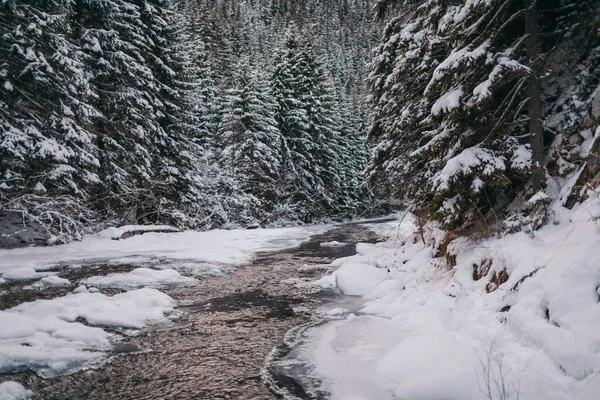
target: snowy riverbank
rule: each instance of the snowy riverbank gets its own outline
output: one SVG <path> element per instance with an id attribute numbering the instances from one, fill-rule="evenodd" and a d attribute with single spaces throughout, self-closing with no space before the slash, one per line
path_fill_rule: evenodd
<path id="1" fill-rule="evenodd" d="M 314 235 L 328 230 L 332 226 L 314 226 L 278 229 L 236 230 L 219 230 L 207 232 L 149 233 L 124 240 L 111 240 L 115 229 L 85 238 L 80 242 L 58 246 L 0 250 L 0 296 L 10 296 L 9 290 L 28 291 L 41 298 L 9 308 L 4 303 L 0 315 L 0 374 L 31 370 L 44 378 L 77 371 L 82 368 L 98 365 L 120 339 L 120 334 L 132 334 L 151 323 L 167 323 L 173 316 L 178 302 L 159 290 L 164 285 L 191 285 L 201 276 L 222 275 L 235 267 L 249 262 L 258 252 L 280 250 L 296 247 Z M 16 384 L 2 383 L 0 399 L 26 397 L 27 391 L 19 391 Z M 152 268 L 136 268 L 131 271 L 107 274 L 105 264 L 114 267 L 122 264 L 127 266 L 146 265 Z M 49 299 L 41 295 L 44 290 L 63 290 Z M 80 279 L 71 281 L 57 275 L 69 277 L 69 271 L 79 272 Z"/>
<path id="2" fill-rule="evenodd" d="M 298 353 L 311 366 L 312 374 L 323 381 L 321 389 L 330 392 L 336 400 L 431 399 L 477 400 L 482 399 L 560 400 L 565 399 L 594 399 L 600 392 L 600 223 L 592 218 L 600 216 L 599 199 L 593 199 L 571 210 L 555 208 L 557 224 L 544 227 L 534 237 L 521 233 L 472 242 L 464 238 L 453 242 L 448 250 L 457 256 L 455 261 L 435 254 L 445 234 L 431 225 L 427 227 L 424 245 L 410 216 L 400 225 L 387 224 L 389 240 L 383 243 L 357 245 L 358 255 L 336 261 L 337 271 L 317 282 L 323 286 L 336 286 L 345 294 L 361 295 L 364 303 L 359 313 L 334 309 L 329 314 L 341 314 L 339 319 L 308 330 Z"/>

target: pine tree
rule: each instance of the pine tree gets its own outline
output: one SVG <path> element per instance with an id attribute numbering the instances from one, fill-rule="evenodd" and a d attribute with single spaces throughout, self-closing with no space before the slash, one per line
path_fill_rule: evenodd
<path id="1" fill-rule="evenodd" d="M 300 63 L 304 62 L 302 48 L 304 44 L 299 37 L 299 32 L 292 27 L 287 33 L 280 53 L 277 58 L 272 80 L 272 86 L 279 108 L 277 118 L 279 129 L 283 134 L 282 149 L 282 181 L 286 183 L 284 190 L 283 203 L 291 206 L 296 213 L 306 213 L 299 217 L 309 220 L 318 200 L 314 194 L 323 192 L 323 184 L 315 172 L 314 168 L 317 164 L 315 160 L 317 145 L 314 139 L 309 113 L 308 104 L 310 93 L 306 82 L 310 77 L 303 74 Z"/>
<path id="2" fill-rule="evenodd" d="M 272 212 L 278 196 L 279 182 L 279 175 L 281 167 L 281 146 L 282 138 L 275 119 L 276 103 L 270 92 L 267 78 L 258 66 L 252 66 L 246 57 L 237 66 L 233 81 L 233 87 L 226 92 L 224 111 L 224 123 L 222 128 L 221 137 L 224 147 L 221 157 L 224 167 L 232 169 L 240 184 L 243 191 L 259 199 L 260 203 L 260 209 L 267 214 Z"/>
<path id="3" fill-rule="evenodd" d="M 161 102 L 154 96 L 157 89 L 152 71 L 144 58 L 150 47 L 150 39 L 144 34 L 140 11 L 136 5 L 122 0 L 77 0 L 73 19 L 83 50 L 88 57 L 94 90 L 98 95 L 94 103 L 103 115 L 95 120 L 96 142 L 100 152 L 100 178 L 104 186 L 97 193 L 97 208 L 104 210 L 109 216 L 120 215 L 125 219 L 137 220 L 138 207 L 143 208 L 142 202 L 151 195 L 146 182 L 152 178 L 152 149 L 151 138 L 159 131 L 155 106 Z"/>
<path id="4" fill-rule="evenodd" d="M 185 223 L 188 215 L 196 209 L 202 197 L 197 187 L 195 159 L 200 156 L 201 150 L 197 149 L 193 140 L 203 135 L 194 112 L 193 98 L 198 85 L 199 71 L 193 63 L 196 55 L 185 32 L 188 21 L 168 7 L 168 3 L 162 0 L 140 1 L 141 19 L 144 34 L 149 38 L 150 47 L 146 49 L 145 59 L 152 71 L 156 83 L 153 95 L 160 101 L 154 105 L 158 128 L 151 139 L 152 153 L 151 199 L 147 199 L 146 214 L 150 216 L 149 220 L 181 225 Z"/>
<path id="5" fill-rule="evenodd" d="M 89 77 L 83 66 L 85 60 L 76 44 L 72 42 L 68 16 L 71 11 L 71 1 L 49 1 L 1 2 L 0 7 L 0 60 L 0 179 L 0 211 L 18 211 L 27 221 L 41 225 L 47 240 L 60 241 L 79 236 L 88 212 L 84 205 L 88 198 L 88 191 L 97 184 L 98 151 L 90 119 L 98 115 L 97 111 L 86 102 L 94 96 L 89 85 Z"/>

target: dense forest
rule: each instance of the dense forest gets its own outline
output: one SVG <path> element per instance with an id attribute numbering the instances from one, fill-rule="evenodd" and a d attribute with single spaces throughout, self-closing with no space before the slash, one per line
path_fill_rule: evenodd
<path id="1" fill-rule="evenodd" d="M 369 136 L 374 148 L 368 171 L 370 185 L 383 193 L 408 202 L 422 219 L 439 221 L 443 227 L 459 233 L 534 230 L 553 219 L 550 204 L 555 201 L 569 208 L 588 197 L 587 191 L 598 186 L 600 135 L 600 22 L 598 1 L 538 0 L 395 1 L 383 0 L 378 3 L 378 14 L 388 22 L 376 53 L 369 79 L 373 116 Z"/>
<path id="2" fill-rule="evenodd" d="M 308 1 L 168 0 L 1 0 L 0 7 L 0 232 L 10 236 L 16 231 L 35 231 L 36 241 L 65 242 L 106 224 L 161 223 L 194 228 L 265 225 L 279 221 L 303 222 L 351 216 L 373 211 L 373 197 L 362 185 L 362 173 L 369 158 L 365 140 L 368 122 L 365 103 L 367 65 L 379 34 L 371 1 L 323 0 Z"/>
<path id="3" fill-rule="evenodd" d="M 302 223 L 378 212 L 381 198 L 409 206 L 415 214 L 457 232 L 533 230 L 552 220 L 552 199 L 569 208 L 586 197 L 586 188 L 597 186 L 600 63 L 598 1 L 474 0 L 371 1 L 367 0 L 217 0 L 0 0 L 0 233 L 11 236 L 17 231 L 35 231 L 36 241 L 65 242 L 106 224 L 161 223 L 190 228 L 267 225 L 282 222 Z"/>

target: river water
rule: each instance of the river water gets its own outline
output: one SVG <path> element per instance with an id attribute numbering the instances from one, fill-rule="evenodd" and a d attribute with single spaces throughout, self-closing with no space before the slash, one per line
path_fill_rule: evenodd
<path id="1" fill-rule="evenodd" d="M 42 379 L 31 373 L 14 374 L 9 379 L 24 382 L 35 394 L 34 399 L 257 399 L 292 398 L 306 399 L 327 398 L 327 394 L 308 389 L 294 375 L 302 371 L 283 368 L 281 362 L 290 356 L 290 344 L 296 332 L 315 323 L 315 311 L 318 307 L 339 301 L 342 296 L 331 290 L 321 290 L 289 284 L 290 279 L 317 278 L 327 272 L 321 269 L 301 269 L 306 265 L 328 264 L 335 259 L 355 254 L 355 244 L 359 242 L 375 242 L 381 240 L 376 234 L 359 224 L 345 224 L 333 228 L 324 234 L 315 236 L 298 248 L 274 253 L 261 253 L 251 264 L 237 269 L 228 275 L 206 278 L 191 286 L 169 287 L 162 290 L 179 302 L 178 317 L 170 322 L 134 332 L 114 332 L 120 338 L 107 362 L 96 368 L 50 379 Z M 90 275 L 127 271 L 140 266 L 99 266 L 95 269 L 73 269 L 63 266 L 59 275 L 75 282 Z M 15 285 L 4 296 L 3 305 L 11 306 L 31 299 L 36 295 Z M 320 243 L 332 241 L 347 243 L 344 247 L 321 247 Z M 63 293 L 55 292 L 43 296 L 57 296 Z M 313 381 L 310 387 L 319 387 Z"/>

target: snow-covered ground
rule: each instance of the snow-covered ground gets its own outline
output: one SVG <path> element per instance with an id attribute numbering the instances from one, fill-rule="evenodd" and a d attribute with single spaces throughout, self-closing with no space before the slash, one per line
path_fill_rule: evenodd
<path id="1" fill-rule="evenodd" d="M 449 265 L 445 257 L 435 258 L 435 249 L 443 241 L 444 233 L 429 224 L 423 243 L 410 214 L 400 224 L 379 225 L 379 231 L 387 229 L 390 239 L 384 243 L 358 245 L 358 255 L 338 260 L 332 264 L 339 269 L 316 283 L 326 287 L 336 286 L 347 295 L 361 295 L 364 303 L 358 312 L 346 311 L 339 304 L 324 314 L 335 320 L 308 330 L 298 352 L 314 375 L 321 377 L 325 389 L 337 400 L 434 399 L 456 400 L 509 399 L 533 400 L 600 399 L 600 220 L 600 201 L 596 197 L 571 211 L 555 207 L 557 224 L 544 227 L 532 237 L 523 232 L 479 241 L 461 239 L 451 245 L 450 252 L 457 255 L 456 266 Z M 505 269 L 507 281 L 497 280 Z M 495 274 L 498 286 L 491 282 Z"/>
<path id="2" fill-rule="evenodd" d="M 331 227 L 326 225 L 318 226 L 246 230 L 242 229 L 228 230 L 216 230 L 204 232 L 188 231 L 177 233 L 148 233 L 123 240 L 110 240 L 124 231 L 120 228 L 110 228 L 95 235 L 86 236 L 82 241 L 51 247 L 31 247 L 7 250 L 0 250 L 0 275 L 5 279 L 19 278 L 24 279 L 33 278 L 36 271 L 43 271 L 60 264 L 97 262 L 128 263 L 149 261 L 155 259 L 164 259 L 213 264 L 240 265 L 249 262 L 257 252 L 275 250 L 294 247 L 306 240 L 312 235 L 320 233 Z M 15 278 L 15 271 L 19 272 Z"/>
<path id="3" fill-rule="evenodd" d="M 60 277 L 48 269 L 63 265 L 72 268 L 84 268 L 92 264 L 136 263 L 153 261 L 150 268 L 139 268 L 127 273 L 102 274 L 102 268 L 93 269 L 95 276 L 84 279 L 70 294 L 56 298 L 25 303 L 0 312 L 0 374 L 30 369 L 45 378 L 96 365 L 106 358 L 106 353 L 120 337 L 114 332 L 140 329 L 152 322 L 165 322 L 173 313 L 177 302 L 159 290 L 161 285 L 193 284 L 196 279 L 182 274 L 195 276 L 205 274 L 215 275 L 250 261 L 259 252 L 295 247 L 315 234 L 328 230 L 332 226 L 314 226 L 276 229 L 236 230 L 219 230 L 207 232 L 149 233 L 124 240 L 111 240 L 115 237 L 121 237 L 123 232 L 116 228 L 85 238 L 80 242 L 53 247 L 0 250 L 0 288 L 12 282 L 38 280 L 24 288 L 32 290 L 74 286 L 75 282 Z M 0 384 L 0 399 L 27 397 L 29 393 L 14 382 Z M 109 296 L 98 292 L 98 288 L 117 288 L 127 292 Z"/>

